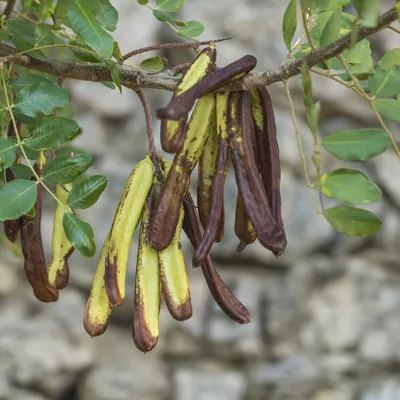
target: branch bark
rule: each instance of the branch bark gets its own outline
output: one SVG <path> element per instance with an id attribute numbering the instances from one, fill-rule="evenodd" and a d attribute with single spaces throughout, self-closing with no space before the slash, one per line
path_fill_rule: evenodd
<path id="1" fill-rule="evenodd" d="M 42 60 L 26 55 L 16 55 L 16 50 L 4 44 L 0 44 L 0 62 L 13 62 L 18 65 L 31 69 L 52 74 L 64 78 L 99 82 L 112 81 L 111 72 L 107 67 L 90 65 L 81 63 L 66 63 L 51 59 Z M 306 62 L 310 68 L 343 52 L 350 44 L 352 40 L 352 33 L 350 33 L 325 47 L 312 51 L 302 59 L 289 61 L 281 66 L 258 74 L 248 74 L 241 82 L 231 85 L 226 89 L 233 90 L 247 89 L 253 86 L 262 85 L 266 86 L 276 82 L 284 81 L 299 74 L 303 63 Z M 121 85 L 134 90 L 138 88 L 148 88 L 173 91 L 179 79 L 166 72 L 151 74 L 139 72 L 127 67 L 120 67 L 121 79 Z M 371 28 L 360 27 L 358 37 L 358 42 L 389 26 L 397 17 L 396 8 L 393 7 L 379 18 L 377 28 Z"/>

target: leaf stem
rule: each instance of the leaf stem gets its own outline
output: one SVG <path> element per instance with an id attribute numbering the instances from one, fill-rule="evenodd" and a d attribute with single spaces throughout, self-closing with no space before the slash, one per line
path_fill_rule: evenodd
<path id="1" fill-rule="evenodd" d="M 316 50 L 315 46 L 311 37 L 308 25 L 308 22 L 305 9 L 302 8 L 301 13 L 304 30 L 306 36 L 312 50 Z"/>
<path id="2" fill-rule="evenodd" d="M 295 132 L 300 155 L 304 173 L 308 188 L 309 188 L 311 198 L 314 208 L 319 215 L 321 212 L 318 207 L 312 190 L 313 186 L 310 179 L 307 169 L 306 160 L 302 145 L 300 132 L 297 120 L 294 106 L 287 80 L 283 82 L 291 111 L 291 115 Z"/>
<path id="3" fill-rule="evenodd" d="M 157 154 L 152 125 L 152 117 L 151 110 L 150 106 L 142 89 L 138 88 L 136 92 L 142 104 L 144 110 L 146 122 L 147 135 L 148 139 L 148 143 L 150 155 L 157 174 L 161 172 L 161 171 L 157 157 Z"/>

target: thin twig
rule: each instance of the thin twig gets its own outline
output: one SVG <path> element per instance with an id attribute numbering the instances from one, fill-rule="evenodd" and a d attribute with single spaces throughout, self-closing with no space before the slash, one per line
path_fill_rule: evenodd
<path id="1" fill-rule="evenodd" d="M 392 26 L 389 26 L 388 29 L 389 29 L 399 34 L 400 34 L 400 29 L 396 28 Z"/>
<path id="2" fill-rule="evenodd" d="M 301 136 L 297 120 L 294 106 L 289 87 L 288 82 L 284 81 L 283 83 L 284 85 L 291 112 L 291 115 L 298 145 L 299 150 L 302 164 L 307 186 L 309 189 L 311 198 L 315 209 L 317 213 L 322 213 L 318 208 L 316 201 L 314 197 L 312 189 L 313 185 L 312 184 L 308 173 L 305 155 L 303 149 L 301 140 Z"/>
<path id="3" fill-rule="evenodd" d="M 143 91 L 139 87 L 136 92 L 142 104 L 145 113 L 146 125 L 148 141 L 149 150 L 152 161 L 156 172 L 158 175 L 161 171 L 157 157 L 157 153 L 155 143 L 152 124 L 152 115 L 150 106 Z"/>
<path id="4" fill-rule="evenodd" d="M 212 43 L 220 42 L 233 39 L 233 37 L 229 37 L 227 38 L 219 39 L 215 40 L 198 42 L 194 43 L 168 43 L 149 46 L 137 49 L 130 52 L 124 55 L 123 58 L 124 61 L 131 57 L 145 52 L 154 51 L 162 49 L 177 48 L 190 48 L 197 47 L 203 45 L 208 45 Z"/>
<path id="5" fill-rule="evenodd" d="M 3 18 L 8 19 L 13 11 L 14 8 L 16 3 L 16 0 L 8 0 L 8 1 L 2 14 Z"/>
<path id="6" fill-rule="evenodd" d="M 174 76 L 185 71 L 190 67 L 191 63 L 183 63 L 170 68 L 169 69 L 164 71 L 164 72 L 169 74 L 172 76 Z"/>
<path id="7" fill-rule="evenodd" d="M 305 34 L 312 50 L 314 50 L 316 49 L 311 37 L 310 32 L 308 27 L 308 23 L 306 15 L 306 12 L 303 8 L 301 11 L 302 20 Z"/>

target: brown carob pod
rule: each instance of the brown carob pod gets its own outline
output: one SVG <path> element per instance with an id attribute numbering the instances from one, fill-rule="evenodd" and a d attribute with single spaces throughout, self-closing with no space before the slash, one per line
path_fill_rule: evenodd
<path id="1" fill-rule="evenodd" d="M 248 217 L 243 201 L 242 197 L 239 192 L 237 196 L 235 219 L 235 235 L 239 238 L 240 242 L 237 248 L 238 253 L 239 252 L 243 251 L 246 247 L 255 241 L 257 237 L 256 236 L 253 225 Z"/>
<path id="2" fill-rule="evenodd" d="M 201 80 L 213 70 L 215 66 L 216 56 L 216 49 L 215 45 L 210 45 L 210 46 L 201 51 L 197 57 L 183 75 L 176 88 L 173 97 L 174 98 L 178 95 L 180 95 L 186 91 L 195 84 Z M 187 117 L 187 113 L 178 121 L 163 119 L 161 122 L 161 144 L 164 151 L 175 154 L 183 147 L 186 133 Z"/>
<path id="3" fill-rule="evenodd" d="M 51 287 L 48 281 L 46 263 L 41 234 L 42 204 L 43 186 L 38 183 L 37 192 L 37 199 L 34 208 L 35 213 L 34 217 L 26 216 L 22 216 L 21 229 L 21 245 L 24 258 L 24 268 L 26 276 L 33 290 L 35 297 L 42 302 L 53 302 L 58 300 L 59 295 L 57 290 Z M 45 161 L 43 154 L 41 152 L 39 158 L 34 168 L 37 174 L 41 176 Z"/>
<path id="4" fill-rule="evenodd" d="M 149 239 L 154 249 L 160 251 L 169 246 L 174 237 L 180 214 L 181 205 L 190 181 L 190 176 L 199 159 L 206 141 L 210 132 L 209 126 L 212 120 L 214 113 L 215 99 L 214 95 L 210 94 L 199 99 L 193 112 L 190 120 L 184 145 L 180 152 L 175 155 L 171 168 L 164 184 L 159 206 L 150 221 L 149 235 Z"/>
<path id="5" fill-rule="evenodd" d="M 252 112 L 255 125 L 255 130 L 257 143 L 260 171 L 263 183 L 271 208 L 273 216 L 276 222 L 280 224 L 283 230 L 283 223 L 281 213 L 281 205 L 280 182 L 281 174 L 279 152 L 279 147 L 277 139 L 275 117 L 271 98 L 266 87 L 261 86 L 251 89 L 252 108 Z"/>
<path id="6" fill-rule="evenodd" d="M 235 81 L 240 79 L 253 69 L 254 69 L 257 63 L 257 59 L 251 55 L 247 55 L 235 61 L 228 65 L 215 71 L 194 85 L 189 89 L 183 93 L 174 97 L 166 107 L 157 110 L 157 117 L 161 119 L 166 119 L 179 120 L 185 116 L 193 106 L 198 98 L 205 95 L 216 91 Z"/>
<path id="7" fill-rule="evenodd" d="M 229 156 L 229 146 L 227 120 L 227 111 L 228 99 L 229 93 L 217 93 L 216 98 L 216 119 L 218 139 L 217 150 L 217 154 L 215 166 L 215 171 L 210 192 L 209 207 L 209 217 L 206 224 L 202 221 L 204 229 L 204 235 L 193 256 L 193 265 L 197 266 L 203 263 L 207 256 L 212 246 L 214 241 L 221 241 L 223 236 L 224 216 L 224 209 L 223 205 L 224 191 L 224 187 L 227 171 Z M 200 206 L 203 202 L 198 200 L 200 218 L 201 220 Z"/>
<path id="8" fill-rule="evenodd" d="M 250 315 L 247 309 L 231 292 L 217 272 L 209 256 L 208 255 L 201 267 L 207 284 L 214 299 L 221 309 L 233 320 L 241 324 L 245 324 L 250 322 Z M 183 228 L 193 247 L 196 250 L 202 239 L 203 232 L 199 218 L 195 208 L 196 207 L 189 193 L 187 193 L 183 202 L 185 214 L 183 224 Z"/>
<path id="9" fill-rule="evenodd" d="M 10 242 L 15 243 L 18 238 L 20 232 L 21 226 L 21 218 L 10 220 L 4 221 L 4 231 L 5 235 Z M 5 173 L 6 183 L 16 179 L 13 173 L 10 168 L 6 168 Z M 15 132 L 14 125 L 13 121 L 10 121 L 8 128 L 7 135 L 9 137 L 15 136 Z M 20 164 L 20 157 L 18 154 L 15 159 L 14 164 Z M 17 128 L 20 132 L 21 127 L 21 123 L 17 121 Z"/>
<path id="10" fill-rule="evenodd" d="M 281 254 L 286 246 L 286 239 L 282 227 L 276 223 L 272 215 L 271 209 L 260 176 L 258 167 L 255 161 L 251 139 L 253 126 L 251 112 L 251 105 L 250 94 L 247 92 L 234 92 L 230 94 L 228 119 L 230 140 L 231 153 L 235 174 L 236 181 L 248 216 L 253 225 L 257 237 L 262 245 L 273 252 L 277 256 Z"/>

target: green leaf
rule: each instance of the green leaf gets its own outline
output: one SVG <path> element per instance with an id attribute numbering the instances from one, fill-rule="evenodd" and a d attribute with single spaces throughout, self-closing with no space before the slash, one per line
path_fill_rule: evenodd
<path id="1" fill-rule="evenodd" d="M 78 251 L 81 255 L 88 258 L 93 257 L 96 251 L 96 245 L 94 237 L 94 233 L 92 227 L 87 223 L 81 220 L 72 213 L 65 213 L 63 219 L 63 225 L 65 233 L 69 241 Z"/>
<path id="2" fill-rule="evenodd" d="M 185 37 L 191 38 L 199 36 L 204 32 L 204 27 L 200 22 L 196 21 L 187 21 L 189 22 L 185 22 L 185 26 L 181 27 L 178 32 L 178 35 Z"/>
<path id="3" fill-rule="evenodd" d="M 13 164 L 10 168 L 16 179 L 23 179 L 28 180 L 32 178 L 33 174 L 31 169 L 27 166 L 23 164 Z"/>
<path id="4" fill-rule="evenodd" d="M 111 71 L 111 75 L 114 83 L 118 88 L 121 94 L 122 92 L 121 79 L 120 72 L 119 68 L 113 63 L 113 65 Z"/>
<path id="5" fill-rule="evenodd" d="M 164 64 L 163 60 L 159 57 L 155 56 L 147 59 L 141 62 L 140 67 L 142 69 L 149 72 L 156 73 L 162 71 L 164 68 Z"/>
<path id="6" fill-rule="evenodd" d="M 400 92 L 400 66 L 387 71 L 376 69 L 373 75 L 369 79 L 368 83 L 368 87 L 371 93 L 376 96 L 390 96 L 395 95 Z"/>
<path id="7" fill-rule="evenodd" d="M 26 21 L 22 20 L 8 20 L 7 25 L 11 35 L 11 39 L 15 46 L 17 50 L 21 52 L 33 49 L 35 45 L 35 34 L 36 24 L 28 21 Z M 33 51 L 29 51 L 29 55 L 33 57 L 43 58 L 45 57 L 43 52 L 38 50 Z"/>
<path id="8" fill-rule="evenodd" d="M 400 48 L 395 48 L 390 51 L 383 56 L 376 65 L 376 68 L 378 68 L 385 71 L 388 71 L 396 67 L 400 67 Z"/>
<path id="9" fill-rule="evenodd" d="M 16 143 L 8 139 L 2 138 L 0 138 L 0 170 L 10 167 L 14 162 L 16 157 Z"/>
<path id="10" fill-rule="evenodd" d="M 29 117 L 35 117 L 43 115 L 48 115 L 53 113 L 67 104 L 70 99 L 70 94 L 60 87 L 44 83 L 39 83 L 23 88 L 18 94 L 15 101 L 15 110 Z"/>
<path id="11" fill-rule="evenodd" d="M 390 145 L 390 141 L 385 131 L 376 129 L 363 129 L 359 130 L 342 130 L 334 132 L 322 140 L 322 143 L 326 150 L 338 158 L 347 161 L 364 161 L 383 153 Z"/>
<path id="12" fill-rule="evenodd" d="M 364 2 L 364 8 L 362 24 L 364 26 L 373 28 L 377 26 L 379 14 L 379 6 L 380 0 L 368 0 Z"/>
<path id="13" fill-rule="evenodd" d="M 286 46 L 289 51 L 291 50 L 291 43 L 295 34 L 297 26 L 297 0 L 291 0 L 286 9 L 284 14 L 282 27 L 283 31 L 283 35 L 284 41 Z"/>
<path id="14" fill-rule="evenodd" d="M 90 207 L 96 202 L 107 185 L 108 181 L 106 176 L 96 175 L 87 178 L 78 184 L 73 186 L 73 188 L 69 194 L 67 202 L 68 206 L 74 209 L 85 209 Z"/>
<path id="15" fill-rule="evenodd" d="M 169 15 L 157 10 L 153 10 L 153 14 L 156 19 L 162 22 L 176 22 L 177 20 L 176 18 L 170 15 Z"/>
<path id="16" fill-rule="evenodd" d="M 56 25 L 59 26 L 63 24 L 67 26 L 69 26 L 68 13 L 69 0 L 58 0 L 57 3 L 55 10 L 55 17 Z"/>
<path id="17" fill-rule="evenodd" d="M 37 191 L 37 184 L 35 181 L 19 179 L 7 183 L 0 187 L 0 221 L 3 221 L 11 219 L 16 219 L 27 213 L 34 205 L 36 201 Z"/>
<path id="18" fill-rule="evenodd" d="M 18 91 L 27 86 L 39 83 L 43 83 L 52 85 L 53 84 L 50 80 L 45 77 L 44 76 L 31 73 L 24 72 L 18 76 L 14 80 L 10 85 Z"/>
<path id="19" fill-rule="evenodd" d="M 33 130 L 32 137 L 28 139 L 24 140 L 24 145 L 34 150 L 50 150 L 58 147 L 70 140 L 71 140 L 78 134 L 80 129 L 78 124 L 73 120 L 60 117 L 47 117 L 39 121 Z"/>
<path id="20" fill-rule="evenodd" d="M 182 8 L 186 2 L 186 0 L 156 0 L 156 3 L 157 7 L 162 9 L 168 12 L 175 12 Z"/>
<path id="21" fill-rule="evenodd" d="M 55 44 L 56 38 L 51 26 L 43 24 L 41 24 L 36 26 L 34 36 L 35 41 L 35 45 L 39 47 L 42 46 L 46 46 Z"/>
<path id="22" fill-rule="evenodd" d="M 375 99 L 374 104 L 378 112 L 385 118 L 394 122 L 400 122 L 400 101 L 392 99 Z"/>
<path id="23" fill-rule="evenodd" d="M 357 208 L 344 206 L 337 206 L 339 207 L 330 208 L 324 211 L 324 215 L 325 217 L 334 229 L 343 234 L 349 236 L 365 236 L 373 234 L 380 230 L 382 222 L 375 214 L 369 211 Z"/>
<path id="24" fill-rule="evenodd" d="M 68 11 L 68 18 L 73 29 L 80 37 L 83 40 L 91 47 L 95 48 L 102 56 L 108 58 L 112 55 L 113 47 L 113 38 L 104 30 L 96 19 L 87 3 L 79 0 L 70 0 Z"/>
<path id="25" fill-rule="evenodd" d="M 113 51 L 112 55 L 117 61 L 119 65 L 123 65 L 124 59 L 123 60 L 123 55 L 119 47 L 118 42 L 114 41 Z"/>
<path id="26" fill-rule="evenodd" d="M 71 157 L 67 155 L 68 156 L 57 156 L 55 159 L 48 162 L 43 172 L 43 179 L 51 183 L 58 184 L 63 184 L 72 182 L 79 175 L 87 170 L 91 164 L 92 160 L 90 156 L 86 155 L 79 155 Z"/>
<path id="27" fill-rule="evenodd" d="M 137 0 L 137 1 L 140 5 L 144 5 L 148 3 L 150 1 L 148 0 Z"/>
<path id="28" fill-rule="evenodd" d="M 326 196 L 335 198 L 342 202 L 354 205 L 361 204 L 367 204 L 379 201 L 382 195 L 381 191 L 378 186 L 370 181 L 366 175 L 358 171 L 350 169 L 339 169 L 330 173 L 324 174 L 320 179 L 320 186 L 322 193 Z"/>
<path id="29" fill-rule="evenodd" d="M 115 31 L 118 20 L 118 12 L 112 5 L 109 0 L 91 0 L 87 2 L 91 5 L 90 6 L 91 10 L 100 24 L 106 29 L 110 31 Z"/>
<path id="30" fill-rule="evenodd" d="M 339 38 L 340 34 L 341 24 L 342 10 L 339 8 L 332 14 L 322 32 L 320 40 L 320 47 L 324 47 L 328 45 Z"/>
<path id="31" fill-rule="evenodd" d="M 85 44 L 81 43 L 77 41 L 70 40 L 68 44 L 75 47 L 69 47 L 69 49 L 74 53 L 75 57 L 82 61 L 92 63 L 99 63 L 103 61 L 103 60 L 100 56 L 96 54 L 95 50 Z"/>

